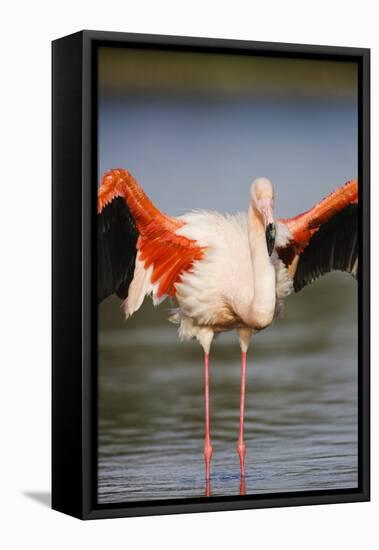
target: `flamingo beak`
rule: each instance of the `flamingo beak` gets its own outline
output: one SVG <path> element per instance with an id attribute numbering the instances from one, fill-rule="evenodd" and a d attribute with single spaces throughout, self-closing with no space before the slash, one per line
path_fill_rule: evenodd
<path id="1" fill-rule="evenodd" d="M 267 248 L 269 256 L 271 256 L 274 249 L 276 236 L 276 229 L 274 217 L 273 212 L 273 199 L 261 199 L 259 202 L 259 207 L 264 221 L 266 240 Z"/>
<path id="2" fill-rule="evenodd" d="M 275 244 L 276 232 L 276 228 L 274 224 L 273 223 L 269 223 L 266 227 L 266 240 L 267 248 L 269 256 L 271 256 L 274 249 Z"/>

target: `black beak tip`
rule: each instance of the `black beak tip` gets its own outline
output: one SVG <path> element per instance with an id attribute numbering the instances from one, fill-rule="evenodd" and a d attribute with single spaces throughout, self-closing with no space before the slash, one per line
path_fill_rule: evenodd
<path id="1" fill-rule="evenodd" d="M 271 223 L 267 225 L 266 230 L 266 240 L 267 248 L 269 256 L 271 256 L 274 249 L 275 243 L 276 233 L 276 229 L 274 224 Z"/>

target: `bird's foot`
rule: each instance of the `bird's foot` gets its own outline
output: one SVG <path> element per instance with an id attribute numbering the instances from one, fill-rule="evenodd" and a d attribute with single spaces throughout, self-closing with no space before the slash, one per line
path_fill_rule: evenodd
<path id="1" fill-rule="evenodd" d="M 241 477 L 245 477 L 245 469 L 244 464 L 246 452 L 246 446 L 243 440 L 241 442 L 239 439 L 237 446 L 237 451 L 239 456 L 240 462 L 241 473 Z"/>
<path id="2" fill-rule="evenodd" d="M 210 463 L 213 452 L 213 449 L 209 441 L 205 440 L 204 451 L 204 455 L 206 470 L 206 480 L 210 480 Z"/>

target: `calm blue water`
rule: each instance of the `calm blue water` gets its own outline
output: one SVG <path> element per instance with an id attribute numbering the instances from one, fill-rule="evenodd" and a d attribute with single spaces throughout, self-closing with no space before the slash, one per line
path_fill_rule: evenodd
<path id="1" fill-rule="evenodd" d="M 246 460 L 246 494 L 357 487 L 357 366 L 356 283 L 349 276 L 331 275 L 288 300 L 286 317 L 254 338 L 248 358 L 245 435 L 248 450 Z M 99 369 L 99 502 L 112 502 L 204 496 L 206 492 L 203 457 L 204 425 L 202 352 L 197 342 L 179 343 L 175 327 L 166 321 L 168 305 L 154 310 L 149 302 L 128 323 L 124 323 L 117 299 L 109 299 L 100 306 Z M 213 449 L 211 495 L 238 495 L 240 490 L 239 463 L 235 447 L 238 435 L 240 369 L 238 341 L 234 333 L 221 335 L 214 344 L 211 357 L 211 425 Z"/>

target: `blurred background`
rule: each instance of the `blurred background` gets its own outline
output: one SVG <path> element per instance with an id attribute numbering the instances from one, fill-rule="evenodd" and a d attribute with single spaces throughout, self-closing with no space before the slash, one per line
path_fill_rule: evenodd
<path id="1" fill-rule="evenodd" d="M 231 55 L 103 48 L 99 49 L 98 174 L 119 166 L 130 170 L 160 209 L 175 216 L 195 207 L 231 212 L 247 210 L 250 181 L 261 175 L 271 178 L 276 188 L 276 216 L 292 216 L 308 208 L 343 182 L 357 176 L 357 67 L 354 63 Z M 249 353 L 246 407 L 247 476 L 245 494 L 353 487 L 357 485 L 357 284 L 346 274 L 329 275 L 287 300 L 285 318 L 254 338 Z M 99 307 L 99 468 L 98 499 L 102 503 L 204 496 L 205 492 L 203 456 L 203 371 L 201 347 L 195 342 L 178 343 L 175 327 L 166 321 L 171 305 L 168 300 L 155 310 L 148 298 L 139 312 L 125 323 L 118 298 L 111 297 Z M 214 451 L 210 492 L 215 496 L 240 494 L 239 465 L 235 449 L 238 432 L 240 369 L 239 345 L 235 333 L 221 335 L 214 344 L 211 357 L 211 425 Z"/>

